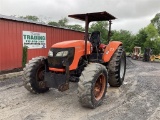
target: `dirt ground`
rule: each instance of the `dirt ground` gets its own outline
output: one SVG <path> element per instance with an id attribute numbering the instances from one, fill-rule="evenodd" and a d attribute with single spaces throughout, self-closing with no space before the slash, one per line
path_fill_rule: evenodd
<path id="1" fill-rule="evenodd" d="M 134 61 L 127 58 L 127 69 L 124 84 L 119 88 L 113 88 L 109 87 L 107 91 L 106 96 L 102 105 L 95 109 L 89 109 L 81 107 L 78 101 L 77 92 L 77 83 L 71 83 L 69 90 L 64 92 L 60 92 L 54 89 L 52 89 L 48 92 L 44 94 L 35 95 L 30 93 L 23 87 L 23 83 L 21 77 L 6 80 L 0 82 L 0 120 L 160 120 L 160 63 L 153 63 L 138 61 Z"/>

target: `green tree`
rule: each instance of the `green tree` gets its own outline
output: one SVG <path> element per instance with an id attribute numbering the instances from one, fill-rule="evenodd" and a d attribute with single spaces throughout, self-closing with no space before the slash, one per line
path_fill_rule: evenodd
<path id="1" fill-rule="evenodd" d="M 80 25 L 77 24 L 73 25 L 67 25 L 67 29 L 68 28 L 73 30 L 84 31 L 84 28 Z"/>
<path id="2" fill-rule="evenodd" d="M 147 34 L 147 38 L 144 44 L 144 47 L 148 48 L 152 48 L 153 50 L 153 54 L 159 54 L 160 52 L 160 48 L 159 50 L 160 46 L 160 38 L 157 30 L 152 23 L 148 25 L 145 29 L 145 30 Z"/>
<path id="3" fill-rule="evenodd" d="M 108 28 L 108 22 L 104 21 L 97 21 L 99 22 L 92 23 L 89 29 L 89 32 L 98 31 L 100 31 L 101 35 L 101 39 L 102 43 L 106 43 L 107 41 L 108 31 L 107 26 Z"/>
<path id="4" fill-rule="evenodd" d="M 66 17 L 61 19 L 58 21 L 59 26 L 62 27 L 66 27 L 68 22 L 68 19 Z"/>
<path id="5" fill-rule="evenodd" d="M 134 41 L 133 39 L 132 49 L 134 46 L 138 46 L 142 48 L 142 51 L 144 51 L 144 43 L 146 42 L 147 38 L 147 34 L 145 30 L 145 28 L 141 28 L 143 29 L 140 29 L 137 35 L 136 34 Z"/>
<path id="6" fill-rule="evenodd" d="M 38 22 L 37 21 L 40 19 L 36 16 L 28 15 L 24 17 L 22 16 L 19 17 L 25 19 L 26 19 L 34 21 Z"/>
<path id="7" fill-rule="evenodd" d="M 58 27 L 59 25 L 57 22 L 51 21 L 47 23 L 49 24 L 47 25 L 50 25 Z"/>
<path id="8" fill-rule="evenodd" d="M 160 13 L 157 13 L 153 19 L 152 18 L 151 22 L 155 27 L 158 31 L 159 35 L 160 33 Z"/>
<path id="9" fill-rule="evenodd" d="M 68 19 L 67 18 L 63 18 L 61 19 L 57 22 L 53 21 L 48 22 L 48 25 L 50 25 L 58 27 L 67 27 Z"/>
<path id="10" fill-rule="evenodd" d="M 133 46 L 132 45 L 135 38 L 135 36 L 130 33 L 132 32 L 125 30 L 123 30 L 117 31 L 116 30 L 112 32 L 113 34 L 111 38 L 112 41 L 116 40 L 117 41 L 121 41 L 122 42 L 124 47 L 127 52 L 131 52 L 133 48 Z"/>

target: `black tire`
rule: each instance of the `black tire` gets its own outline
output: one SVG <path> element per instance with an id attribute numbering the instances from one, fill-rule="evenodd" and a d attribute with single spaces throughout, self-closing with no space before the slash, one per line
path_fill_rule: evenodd
<path id="1" fill-rule="evenodd" d="M 112 57 L 110 61 L 108 66 L 109 70 L 109 81 L 108 81 L 110 86 L 115 87 L 120 87 L 123 83 L 125 75 L 126 69 L 126 54 L 122 46 L 119 46 L 118 48 Z"/>
<path id="2" fill-rule="evenodd" d="M 48 91 L 49 89 L 46 85 L 46 83 L 44 81 L 44 75 L 45 65 L 45 61 L 46 57 L 44 57 L 40 56 L 40 57 L 33 58 L 33 59 L 29 61 L 29 64 L 28 62 L 23 70 L 24 70 L 23 78 L 24 80 L 24 87 L 29 91 L 32 93 L 43 93 Z"/>
<path id="3" fill-rule="evenodd" d="M 107 80 L 108 76 L 107 69 L 103 65 L 96 63 L 91 63 L 86 66 L 80 77 L 80 79 L 78 85 L 78 92 L 79 102 L 80 102 L 82 106 L 90 108 L 95 108 L 99 106 L 102 102 L 105 96 L 107 87 Z"/>

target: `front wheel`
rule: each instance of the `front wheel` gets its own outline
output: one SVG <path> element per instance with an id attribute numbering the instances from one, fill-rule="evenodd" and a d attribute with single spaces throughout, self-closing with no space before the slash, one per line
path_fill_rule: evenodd
<path id="1" fill-rule="evenodd" d="M 31 59 L 24 69 L 24 73 L 23 77 L 24 81 L 24 87 L 29 91 L 32 93 L 43 93 L 48 91 L 49 89 L 46 85 L 45 80 L 44 82 L 45 66 L 45 59 L 47 58 L 43 57 L 35 57 L 37 58 L 33 58 L 32 61 Z"/>
<path id="2" fill-rule="evenodd" d="M 103 65 L 96 63 L 91 63 L 86 66 L 80 77 L 80 79 L 78 85 L 78 92 L 79 102 L 80 102 L 82 106 L 91 108 L 95 108 L 101 104 L 105 96 L 107 87 L 107 82 L 108 76 L 107 69 Z"/>

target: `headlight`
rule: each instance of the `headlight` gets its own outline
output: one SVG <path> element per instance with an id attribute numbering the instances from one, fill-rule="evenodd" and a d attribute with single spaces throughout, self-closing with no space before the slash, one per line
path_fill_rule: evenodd
<path id="1" fill-rule="evenodd" d="M 57 53 L 56 56 L 59 57 L 64 57 L 68 55 L 68 51 L 61 51 Z"/>
<path id="2" fill-rule="evenodd" d="M 50 50 L 49 49 L 48 55 L 49 57 L 53 57 L 53 52 Z"/>

